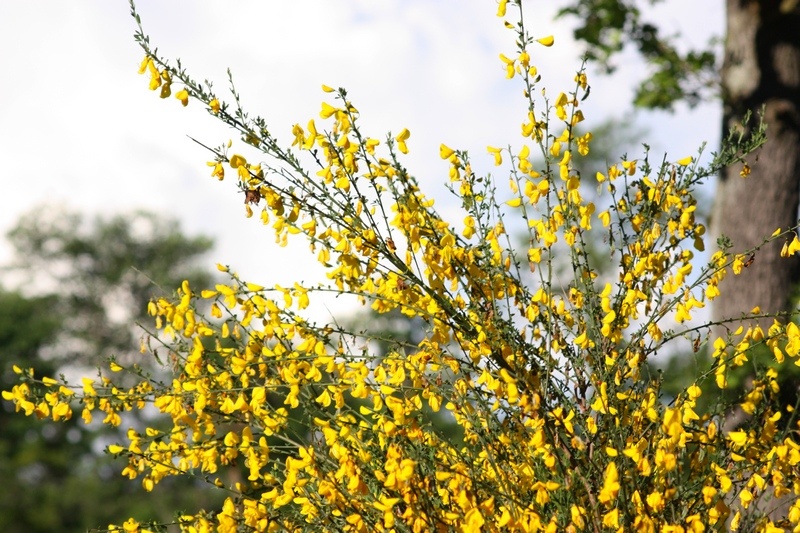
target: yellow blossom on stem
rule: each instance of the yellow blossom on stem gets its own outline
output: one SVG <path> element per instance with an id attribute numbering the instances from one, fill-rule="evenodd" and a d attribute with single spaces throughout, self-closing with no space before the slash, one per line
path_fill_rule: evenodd
<path id="1" fill-rule="evenodd" d="M 395 137 L 398 142 L 398 148 L 403 154 L 407 154 L 408 150 L 406 142 L 410 136 L 410 133 L 408 129 L 405 128 Z"/>
<path id="2" fill-rule="evenodd" d="M 543 45 L 543 46 L 550 47 L 554 44 L 554 37 L 551 35 L 548 36 L 537 39 L 536 38 L 536 42 Z"/>
<path id="3" fill-rule="evenodd" d="M 185 89 L 181 89 L 183 90 L 176 92 L 175 96 L 181 103 L 185 108 L 188 104 L 189 96 L 189 92 Z"/>
<path id="4" fill-rule="evenodd" d="M 443 144 L 440 144 L 439 154 L 442 159 L 447 159 L 451 158 L 454 154 L 454 150 L 450 148 Z"/>
<path id="5" fill-rule="evenodd" d="M 746 178 L 750 175 L 751 171 L 751 167 L 746 163 L 744 163 L 741 170 L 739 174 L 742 178 Z"/>

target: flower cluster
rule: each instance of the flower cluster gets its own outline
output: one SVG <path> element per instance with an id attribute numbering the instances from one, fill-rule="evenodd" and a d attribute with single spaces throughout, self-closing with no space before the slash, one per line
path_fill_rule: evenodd
<path id="1" fill-rule="evenodd" d="M 134 388 L 118 389 L 111 378 L 84 380 L 82 389 L 17 368 L 22 383 L 2 395 L 27 414 L 63 420 L 79 402 L 87 423 L 98 410 L 108 425 L 119 426 L 122 412 L 151 404 L 172 421 L 167 429 L 128 429 L 128 442 L 107 448 L 128 462 L 122 473 L 150 490 L 166 476 L 194 475 L 230 494 L 221 509 L 179 515 L 175 521 L 184 531 L 570 531 L 704 532 L 748 527 L 760 531 L 800 530 L 800 445 L 793 406 L 782 404 L 776 369 L 759 370 L 741 398 L 700 409 L 699 398 L 727 387 L 728 372 L 747 363 L 754 346 L 767 346 L 777 361 L 799 359 L 800 327 L 777 320 L 767 332 L 746 320 L 764 318 L 757 309 L 720 338 L 709 338 L 709 328 L 727 325 L 698 323 L 692 315 L 724 290 L 724 276 L 739 274 L 759 250 L 736 257 L 721 249 L 699 268 L 706 228 L 696 219 L 695 186 L 764 142 L 762 131 L 725 151 L 704 168 L 693 156 L 652 167 L 646 152 L 640 160 L 621 160 L 587 178 L 576 171 L 576 161 L 591 151 L 592 133 L 577 131 L 590 83 L 581 69 L 573 86 L 551 100 L 535 97 L 541 77 L 532 61 L 554 38 L 529 35 L 519 2 L 500 1 L 498 16 L 505 17 L 508 3 L 520 10 L 516 23 L 505 22 L 515 35 L 517 51 L 499 58 L 508 78 L 521 80 L 526 105 L 520 149 L 488 147 L 493 163 L 509 172 L 509 192 L 498 192 L 494 180 L 476 174 L 466 153 L 441 144 L 439 154 L 448 166 L 448 187 L 465 211 L 459 227 L 444 219 L 400 160 L 409 150 L 409 130 L 379 141 L 361 131 L 358 111 L 343 89 L 322 88 L 336 100 L 323 103 L 318 118 L 293 126 L 291 147 L 282 147 L 261 118 L 248 118 L 234 90 L 234 104 L 221 103 L 211 90 L 156 55 L 142 32 L 137 37 L 147 53 L 140 72 L 150 72 L 150 88 L 168 97 L 172 83 L 183 84 L 177 96 L 185 106 L 192 97 L 240 134 L 244 149 L 259 151 L 265 162 L 229 152 L 232 141 L 212 150 L 211 175 L 222 181 L 231 168 L 248 217 L 255 215 L 273 230 L 279 243 L 305 238 L 331 282 L 319 286 L 266 287 L 245 282 L 223 265 L 230 282 L 202 291 L 183 283 L 175 299 L 160 298 L 149 305 L 157 326 L 143 352 L 168 352 L 170 380 L 144 375 Z M 426 323 L 421 342 L 401 343 L 378 357 L 370 346 L 371 332 L 351 332 L 336 324 L 317 325 L 302 316 L 316 292 L 351 294 L 380 314 L 395 310 Z M 713 350 L 713 367 L 676 397 L 666 398 L 648 361 L 686 337 Z M 613 272 L 604 274 L 594 267 L 589 245 L 599 237 L 606 241 Z M 793 229 L 783 229 L 764 240 L 786 239 L 785 256 L 800 249 Z M 131 520 L 110 531 L 142 531 L 164 526 Z M 735 427 L 725 427 L 729 410 L 738 406 L 750 417 Z M 527 232 L 527 246 L 520 251 L 510 230 Z M 779 520 L 768 511 L 791 496 Z"/>

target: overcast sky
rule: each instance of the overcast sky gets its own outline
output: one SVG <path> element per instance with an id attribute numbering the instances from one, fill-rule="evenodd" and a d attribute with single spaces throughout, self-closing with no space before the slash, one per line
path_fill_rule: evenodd
<path id="1" fill-rule="evenodd" d="M 0 181 L 0 229 L 4 234 L 21 214 L 38 206 L 63 206 L 90 214 L 112 214 L 143 207 L 176 216 L 187 233 L 206 233 L 216 238 L 217 246 L 209 262 L 229 263 L 248 280 L 268 285 L 314 277 L 301 266 L 315 263 L 302 244 L 287 251 L 276 247 L 271 230 L 244 218 L 243 200 L 230 178 L 221 183 L 209 176 L 208 154 L 188 139 L 188 134 L 215 147 L 235 135 L 210 117 L 196 101 L 183 109 L 175 99 L 161 100 L 147 89 L 148 78 L 136 74 L 143 55 L 132 37 L 135 25 L 123 0 L 25 1 L 0 1 Z M 513 36 L 494 15 L 494 0 L 384 1 L 369 0 L 239 1 L 234 2 L 141 0 L 137 3 L 145 29 L 163 56 L 181 59 L 195 79 L 210 79 L 225 97 L 226 68 L 231 67 L 246 108 L 267 118 L 272 132 L 288 142 L 292 124 L 319 117 L 322 84 L 346 87 L 362 118 L 362 125 L 372 137 L 383 138 L 388 131 L 410 130 L 408 168 L 426 184 L 436 188 L 447 177 L 447 166 L 437 158 L 439 142 L 469 151 L 489 168 L 486 145 L 522 144 L 518 132 L 525 113 L 520 84 L 506 80 L 497 54 L 514 52 Z M 527 22 L 537 36 L 556 35 L 553 48 L 537 47 L 532 62 L 538 66 L 550 93 L 569 90 L 581 50 L 572 40 L 569 21 L 551 22 L 556 0 L 527 1 Z M 651 130 L 647 142 L 677 159 L 694 153 L 701 142 L 718 143 L 720 114 L 715 104 L 690 111 L 683 109 L 673 117 L 662 113 L 641 113 L 636 121 Z M 647 68 L 631 54 L 621 57 L 619 71 L 612 78 L 591 77 L 592 93 L 584 109 L 589 125 L 629 111 L 633 88 Z M 722 30 L 722 0 L 668 0 L 649 15 L 652 19 L 688 36 L 686 41 L 700 45 Z M 8 260 L 8 245 L 1 243 L 0 261 Z"/>

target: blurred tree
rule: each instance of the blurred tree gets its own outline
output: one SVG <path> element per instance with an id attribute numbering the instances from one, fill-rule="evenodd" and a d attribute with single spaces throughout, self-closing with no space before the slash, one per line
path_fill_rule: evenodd
<path id="1" fill-rule="evenodd" d="M 9 269 L 22 274 L 24 286 L 44 287 L 59 296 L 54 303 L 62 320 L 57 347 L 50 350 L 53 356 L 66 363 L 94 366 L 104 357 L 111 355 L 122 357 L 135 351 L 139 344 L 136 339 L 142 332 L 132 325 L 146 318 L 146 305 L 152 297 L 169 294 L 187 278 L 193 286 L 205 286 L 212 280 L 208 272 L 197 266 L 197 259 L 210 250 L 214 242 L 206 236 L 189 237 L 183 234 L 176 221 L 143 211 L 107 218 L 96 218 L 90 225 L 80 214 L 44 208 L 38 208 L 22 217 L 8 235 L 15 255 Z"/>
<path id="2" fill-rule="evenodd" d="M 84 368 L 100 365 L 107 356 L 126 358 L 138 353 L 139 335 L 132 323 L 145 319 L 147 302 L 154 296 L 167 294 L 160 287 L 176 287 L 187 277 L 197 287 L 211 283 L 211 275 L 198 266 L 198 259 L 212 247 L 212 240 L 206 236 L 187 237 L 175 221 L 142 211 L 110 218 L 97 218 L 89 225 L 80 214 L 39 208 L 22 217 L 8 235 L 16 255 L 4 274 L 24 287 L 25 294 L 0 289 L 0 387 L 8 391 L 17 380 L 9 361 L 34 369 L 37 375 L 71 374 L 76 366 Z M 77 417 L 65 423 L 40 422 L 13 414 L 13 406 L 5 402 L 0 409 L 0 473 L 4 486 L 0 494 L 0 532 L 85 531 L 89 528 L 119 520 L 135 507 L 144 515 L 168 521 L 176 510 L 195 506 L 197 501 L 217 501 L 190 480 L 176 480 L 158 488 L 159 498 L 145 498 L 145 493 L 120 475 L 121 465 L 100 454 L 108 428 L 99 424 L 86 425 Z M 136 419 L 125 420 L 122 431 Z"/>
<path id="3" fill-rule="evenodd" d="M 49 492 L 52 487 L 47 480 L 58 481 L 76 460 L 89 451 L 88 443 L 80 441 L 71 446 L 61 446 L 75 431 L 80 432 L 73 420 L 63 425 L 49 424 L 45 427 L 11 414 L 13 407 L 3 403 L 0 416 L 0 475 L 4 481 L 4 490 L 0 492 L 0 531 L 43 531 L 52 525 L 53 505 L 41 509 L 29 504 L 31 489 L 37 487 L 39 493 Z M 9 390 L 17 380 L 9 361 L 13 359 L 32 367 L 43 375 L 56 370 L 51 363 L 38 358 L 40 350 L 55 339 L 61 325 L 58 315 L 53 312 L 54 296 L 27 299 L 18 293 L 3 290 L 0 294 L 0 384 L 3 390 Z"/>

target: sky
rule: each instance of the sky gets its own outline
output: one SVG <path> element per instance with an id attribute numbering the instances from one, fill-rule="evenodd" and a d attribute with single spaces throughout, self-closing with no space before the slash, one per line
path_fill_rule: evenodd
<path id="1" fill-rule="evenodd" d="M 0 1 L 0 181 L 0 232 L 5 233 L 24 212 L 66 209 L 108 216 L 142 208 L 176 217 L 186 233 L 211 235 L 217 244 L 208 262 L 230 264 L 245 279 L 266 285 L 318 280 L 315 261 L 303 243 L 283 249 L 275 245 L 272 230 L 244 217 L 243 199 L 231 177 L 220 183 L 209 175 L 209 154 L 190 140 L 189 135 L 213 147 L 237 136 L 193 101 L 184 109 L 176 99 L 160 100 L 137 70 L 143 54 L 133 39 L 135 27 L 126 0 L 35 1 Z M 146 32 L 163 57 L 179 58 L 195 79 L 211 79 L 218 93 L 226 98 L 227 68 L 231 69 L 246 109 L 266 118 L 272 132 L 289 145 L 292 125 L 316 118 L 325 97 L 320 84 L 345 88 L 361 114 L 362 127 L 374 138 L 406 128 L 411 131 L 407 167 L 440 198 L 448 168 L 438 157 L 439 143 L 471 151 L 477 168 L 491 169 L 486 146 L 522 145 L 518 132 L 525 113 L 521 84 L 506 80 L 498 54 L 514 54 L 514 34 L 504 28 L 493 0 L 370 0 L 238 1 L 234 2 L 142 0 L 136 3 Z M 713 150 L 719 142 L 720 111 L 714 103 L 692 110 L 680 107 L 676 114 L 639 112 L 635 122 L 649 131 L 648 144 L 675 159 L 694 154 L 703 141 Z M 570 21 L 552 21 L 559 0 L 527 1 L 527 24 L 535 36 L 555 35 L 553 48 L 537 47 L 533 59 L 550 94 L 571 89 L 582 49 L 572 39 Z M 591 94 L 583 109 L 588 125 L 630 113 L 634 87 L 648 69 L 632 52 L 618 58 L 619 69 L 611 78 L 590 74 Z M 686 45 L 701 45 L 722 31 L 723 1 L 669 0 L 654 7 L 642 5 L 646 15 L 671 31 L 683 32 Z M 11 257 L 8 244 L 1 242 L 0 264 Z"/>

